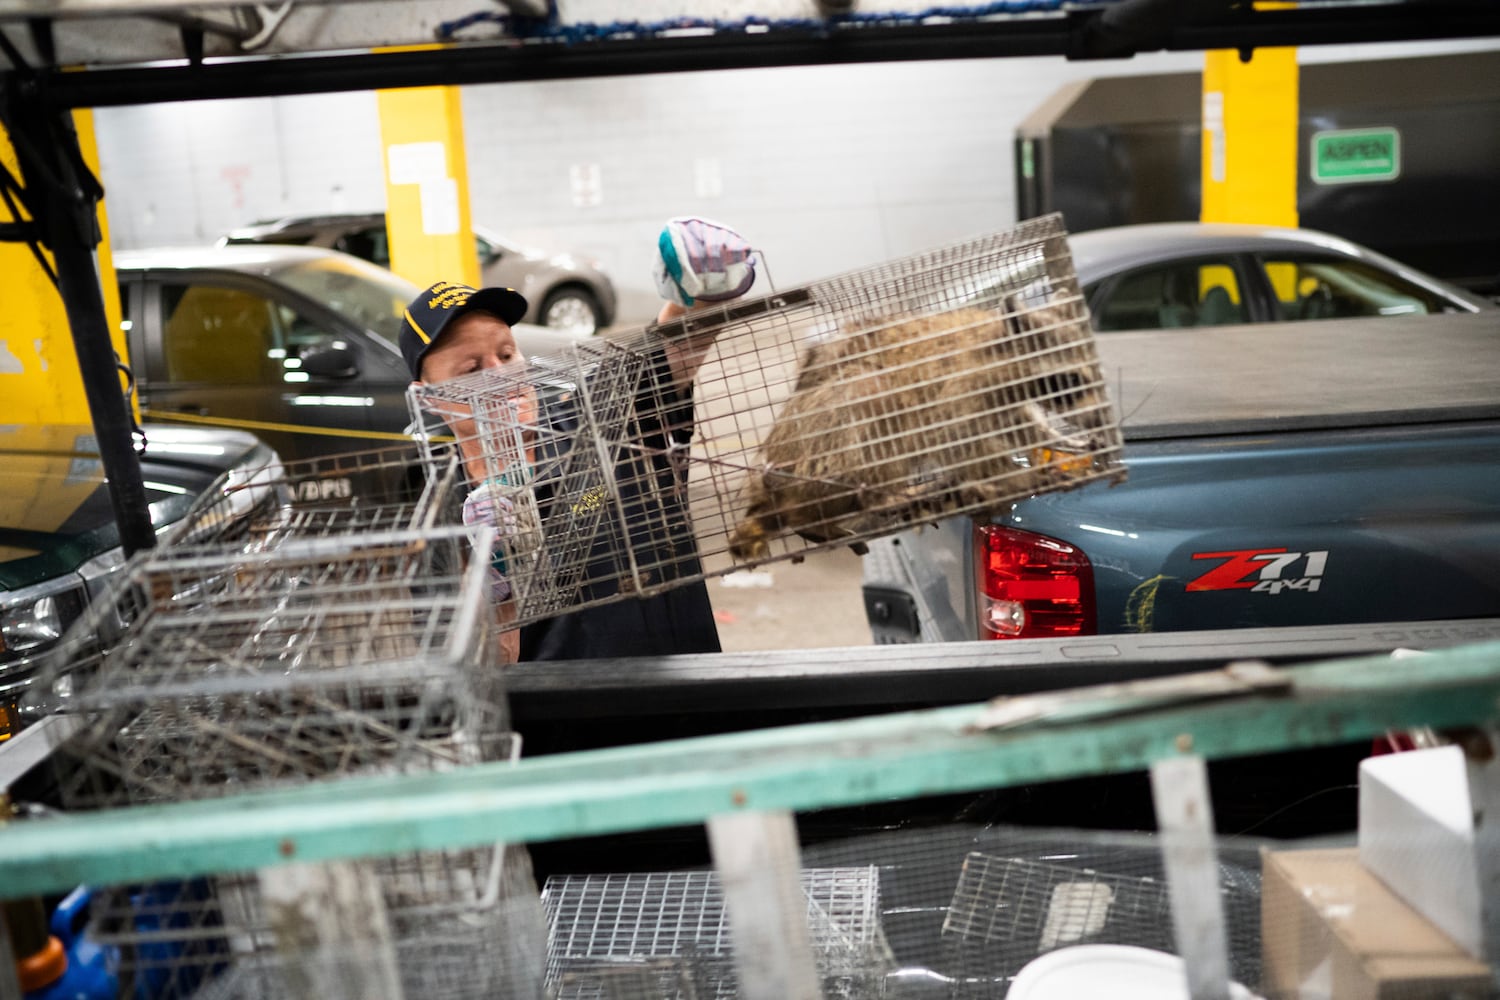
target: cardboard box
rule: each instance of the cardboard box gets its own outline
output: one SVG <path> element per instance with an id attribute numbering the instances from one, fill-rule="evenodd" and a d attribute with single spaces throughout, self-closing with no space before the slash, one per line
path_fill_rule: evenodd
<path id="1" fill-rule="evenodd" d="M 1359 862 L 1426 918 L 1450 936 L 1474 958 L 1483 958 L 1478 869 L 1475 853 L 1475 836 L 1466 761 L 1462 748 L 1452 745 L 1376 756 L 1360 764 L 1358 838 Z"/>
<path id="2" fill-rule="evenodd" d="M 1493 996 L 1495 984 L 1488 965 L 1467 955 L 1455 942 L 1410 907 L 1358 862 L 1358 848 L 1262 853 L 1262 941 L 1264 964 L 1261 994 L 1279 1000 L 1477 1000 Z"/>

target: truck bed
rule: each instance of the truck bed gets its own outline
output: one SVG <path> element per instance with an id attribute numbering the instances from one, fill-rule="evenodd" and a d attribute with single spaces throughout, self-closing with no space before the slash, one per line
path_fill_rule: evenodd
<path id="1" fill-rule="evenodd" d="M 1500 416 L 1500 312 L 1461 315 L 1421 316 L 1116 333 L 1097 337 L 1099 353 L 1129 441 L 1298 429 L 1352 428 Z"/>

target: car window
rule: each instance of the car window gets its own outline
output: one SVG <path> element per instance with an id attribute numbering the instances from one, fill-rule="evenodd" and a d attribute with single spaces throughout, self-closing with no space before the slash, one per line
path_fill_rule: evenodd
<path id="1" fill-rule="evenodd" d="M 332 243 L 332 248 L 374 263 L 388 268 L 390 259 L 387 231 L 382 225 L 342 234 Z"/>
<path id="2" fill-rule="evenodd" d="M 1085 293 L 1094 306 L 1093 319 L 1095 329 L 1101 332 L 1219 325 L 1251 322 L 1236 268 L 1231 263 L 1207 259 L 1151 266 L 1118 277 L 1102 301 L 1095 299 L 1095 292 L 1102 283 L 1096 283 Z"/>
<path id="3" fill-rule="evenodd" d="M 308 245 L 312 239 L 312 234 L 302 234 L 290 235 L 279 233 L 254 236 L 227 236 L 224 241 L 228 245 L 250 245 L 264 243 L 270 243 L 288 245 Z"/>
<path id="4" fill-rule="evenodd" d="M 1274 291 L 1280 318 L 1287 320 L 1305 320 L 1368 316 L 1435 313 L 1443 311 L 1444 304 L 1440 296 L 1363 261 L 1286 254 L 1260 257 L 1260 262 Z"/>
<path id="5" fill-rule="evenodd" d="M 359 328 L 374 332 L 395 349 L 399 349 L 399 333 L 403 323 L 406 305 L 418 293 L 418 289 L 389 271 L 345 258 L 323 258 L 293 264 L 278 271 L 276 277 L 286 285 L 348 319 Z"/>
<path id="6" fill-rule="evenodd" d="M 161 287 L 163 326 L 162 354 L 169 382 L 202 382 L 229 385 L 259 383 L 277 375 L 280 371 L 278 321 L 273 303 L 248 291 L 208 284 L 166 282 Z"/>

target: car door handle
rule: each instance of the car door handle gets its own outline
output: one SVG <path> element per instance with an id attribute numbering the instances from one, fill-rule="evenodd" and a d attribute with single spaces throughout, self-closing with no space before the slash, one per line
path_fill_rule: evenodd
<path id="1" fill-rule="evenodd" d="M 210 412 L 209 408 L 202 406 L 191 404 L 184 404 L 173 407 L 175 412 L 200 416 L 209 416 Z"/>

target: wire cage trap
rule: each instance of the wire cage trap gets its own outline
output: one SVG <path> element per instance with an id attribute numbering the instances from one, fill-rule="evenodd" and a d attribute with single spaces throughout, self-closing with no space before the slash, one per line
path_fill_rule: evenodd
<path id="1" fill-rule="evenodd" d="M 451 444 L 433 443 L 422 453 L 413 445 L 334 454 L 247 470 L 231 470 L 209 487 L 162 539 L 159 547 L 179 551 L 190 548 L 268 550 L 290 539 L 374 531 L 416 530 L 457 521 L 458 454 Z"/>
<path id="2" fill-rule="evenodd" d="M 1059 216 L 1048 216 L 1003 232 L 816 282 L 768 297 L 711 307 L 645 330 L 633 340 L 580 343 L 568 353 L 413 387 L 408 395 L 414 421 L 442 422 L 457 437 L 469 481 L 490 492 L 500 510 L 498 566 L 512 582 L 519 625 L 581 606 L 659 591 L 707 576 L 871 538 L 954 515 L 983 511 L 1024 496 L 1124 478 L 1118 420 L 1108 395 Z"/>
<path id="3" fill-rule="evenodd" d="M 64 703 L 76 726 L 48 760 L 62 804 L 75 811 L 227 796 L 242 792 L 374 774 L 431 772 L 519 756 L 519 738 L 511 731 L 498 666 L 486 560 L 476 557 L 472 532 L 453 524 L 414 530 L 346 532 L 346 508 L 335 507 L 267 508 L 281 526 L 288 511 L 301 516 L 300 534 L 242 534 L 218 547 L 202 544 L 147 552 L 133 560 L 62 645 L 47 683 L 69 689 Z M 491 848 L 404 854 L 360 862 L 389 915 L 388 943 L 397 953 L 400 978 L 419 997 L 480 998 L 525 972 L 523 962 L 500 962 L 508 941 L 537 930 L 531 963 L 540 977 L 541 909 L 524 849 Z M 96 894 L 89 919 L 96 939 L 116 950 L 135 997 L 267 996 L 307 961 L 285 947 L 254 875 L 225 876 L 116 887 Z M 120 625 L 119 636 L 97 660 L 72 655 L 106 618 Z M 343 960 L 361 962 L 361 940 L 352 936 Z M 493 967 L 473 968 L 476 953 L 497 956 Z"/>
<path id="4" fill-rule="evenodd" d="M 541 996 L 546 927 L 525 848 L 499 846 L 463 851 L 433 851 L 362 861 L 346 866 L 368 893 L 359 912 L 340 911 L 322 885 L 299 895 L 291 910 L 253 873 L 110 887 L 96 891 L 89 914 L 89 937 L 113 953 L 120 978 L 119 996 L 145 1000 L 261 1000 L 273 996 L 310 996 L 307 983 L 320 975 L 345 983 L 360 982 L 363 968 L 390 962 L 386 983 L 406 997 L 440 1000 L 482 1000 L 502 996 Z M 313 938 L 332 947 L 318 947 L 298 926 L 310 914 L 319 924 Z"/>
<path id="5" fill-rule="evenodd" d="M 718 874 L 705 871 L 562 875 L 549 877 L 541 895 L 548 926 L 547 983 L 558 1000 L 713 1000 L 738 996 L 732 936 Z M 879 876 L 873 866 L 803 869 L 798 876 L 806 901 L 807 932 L 825 997 L 874 997 L 890 960 L 879 922 Z"/>
<path id="6" fill-rule="evenodd" d="M 1056 949 L 1083 944 L 1121 944 L 1175 954 L 1171 904 L 1166 880 L 1156 866 L 1155 852 L 1133 855 L 1122 847 L 1115 847 L 1101 858 L 1113 870 L 1101 870 L 1075 856 L 1063 862 L 1032 857 L 1002 857 L 976 850 L 965 855 L 942 929 L 948 969 L 966 988 L 957 995 L 992 996 L 1031 960 Z M 1220 892 L 1233 928 L 1243 936 L 1253 931 L 1258 912 L 1258 890 L 1232 867 L 1221 868 Z M 1255 957 L 1255 941 L 1236 943 L 1233 953 L 1241 964 Z M 1238 974 L 1252 980 L 1256 968 L 1240 968 Z"/>
<path id="7" fill-rule="evenodd" d="M 878 917 L 893 959 L 884 978 L 882 998 L 997 1000 L 1006 996 L 1018 972 L 1050 952 L 1102 945 L 1125 946 L 1165 955 L 1178 954 L 1161 838 L 1153 834 L 1040 827 L 978 826 L 965 823 L 942 823 L 830 841 L 804 848 L 803 864 L 831 868 L 858 862 L 876 867 L 881 887 Z M 1231 975 L 1239 983 L 1256 984 L 1261 976 L 1260 858 L 1257 843 L 1218 844 L 1218 889 L 1223 906 Z"/>
<path id="8" fill-rule="evenodd" d="M 142 553 L 60 644 L 44 688 L 67 692 L 63 703 L 78 727 L 51 758 L 63 806 L 75 810 L 213 797 L 264 787 L 373 771 L 427 770 L 504 757 L 512 739 L 498 670 L 484 559 L 472 558 L 473 542 L 465 528 L 452 527 L 289 541 L 266 553 L 187 551 Z M 79 655 L 105 621 L 119 628 L 119 637 L 101 658 Z"/>

